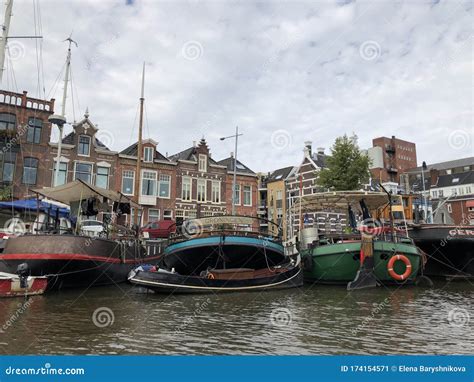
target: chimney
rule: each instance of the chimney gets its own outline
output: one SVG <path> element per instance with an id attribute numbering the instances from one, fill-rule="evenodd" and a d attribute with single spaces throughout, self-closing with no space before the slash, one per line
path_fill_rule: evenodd
<path id="1" fill-rule="evenodd" d="M 230 157 L 233 158 L 234 156 L 234 152 L 230 152 Z"/>
<path id="2" fill-rule="evenodd" d="M 432 186 L 437 185 L 438 182 L 439 172 L 437 169 L 433 168 L 429 170 L 429 174 L 431 183 Z M 426 179 L 426 174 L 425 177 Z"/>
<path id="3" fill-rule="evenodd" d="M 305 141 L 304 143 L 305 147 L 305 152 L 306 150 L 311 158 L 312 155 L 312 141 Z"/>
<path id="4" fill-rule="evenodd" d="M 318 147 L 317 150 L 317 154 L 322 155 L 326 154 L 325 153 L 325 148 L 323 147 Z"/>

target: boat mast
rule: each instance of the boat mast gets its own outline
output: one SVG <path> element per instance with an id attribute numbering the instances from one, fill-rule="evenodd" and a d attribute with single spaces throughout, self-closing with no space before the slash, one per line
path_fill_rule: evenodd
<path id="1" fill-rule="evenodd" d="M 4 69 L 5 57 L 8 36 L 9 32 L 12 13 L 13 4 L 13 0 L 9 0 L 6 5 L 5 16 L 5 21 L 2 27 L 3 31 L 2 32 L 2 38 L 0 42 L 0 83 L 2 82 Z"/>
<path id="2" fill-rule="evenodd" d="M 141 88 L 140 107 L 140 111 L 138 132 L 137 155 L 136 175 L 135 180 L 135 188 L 137 195 L 137 204 L 139 204 L 140 180 L 141 165 L 142 147 L 142 133 L 143 123 L 144 101 L 144 95 L 145 73 L 145 62 L 143 63 L 142 78 Z M 134 220 L 136 225 L 139 226 L 138 215 L 138 208 L 135 208 Z"/>
<path id="3" fill-rule="evenodd" d="M 64 85 L 62 101 L 62 107 L 60 115 L 53 115 L 48 118 L 49 121 L 57 125 L 59 129 L 59 138 L 57 150 L 56 165 L 54 176 L 54 186 L 58 186 L 58 181 L 59 173 L 61 152 L 62 148 L 63 132 L 63 128 L 66 121 L 65 115 L 66 109 L 67 90 L 68 86 L 70 69 L 71 61 L 71 44 L 74 43 L 77 47 L 77 43 L 69 37 L 65 41 L 69 41 L 68 51 L 66 61 L 66 65 L 64 81 Z"/>

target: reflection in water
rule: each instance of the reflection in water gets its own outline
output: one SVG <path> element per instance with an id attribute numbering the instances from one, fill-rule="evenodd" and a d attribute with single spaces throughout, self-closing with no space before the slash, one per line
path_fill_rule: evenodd
<path id="1" fill-rule="evenodd" d="M 79 291 L 58 292 L 30 298 L 24 310 L 23 299 L 0 299 L 0 352 L 4 354 L 251 354 L 393 354 L 397 353 L 454 354 L 474 354 L 474 314 L 473 305 L 474 289 L 469 282 L 450 283 L 439 283 L 432 289 L 411 287 L 396 289 L 379 288 L 348 292 L 342 287 L 328 287 L 318 286 L 262 293 L 164 296 L 145 293 L 141 290 L 125 285 Z"/>

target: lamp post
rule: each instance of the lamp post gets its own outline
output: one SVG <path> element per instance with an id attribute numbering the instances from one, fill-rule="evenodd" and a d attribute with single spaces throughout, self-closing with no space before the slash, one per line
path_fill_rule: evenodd
<path id="1" fill-rule="evenodd" d="M 244 135 L 238 133 L 238 126 L 236 126 L 236 131 L 234 135 L 229 136 L 225 137 L 221 137 L 220 140 L 223 141 L 226 139 L 231 138 L 235 138 L 235 143 L 234 160 L 233 171 L 234 169 L 233 175 L 232 196 L 232 215 L 235 215 L 236 197 L 235 198 L 236 188 L 236 182 L 237 160 L 237 155 L 238 141 L 238 137 Z"/>
<path id="2" fill-rule="evenodd" d="M 423 208 L 424 214 L 424 218 L 427 223 L 429 222 L 428 219 L 428 208 L 425 193 L 426 187 L 425 189 L 425 184 L 424 171 L 427 170 L 427 166 L 425 161 L 423 161 L 422 166 L 422 181 L 423 185 L 422 198 Z"/>

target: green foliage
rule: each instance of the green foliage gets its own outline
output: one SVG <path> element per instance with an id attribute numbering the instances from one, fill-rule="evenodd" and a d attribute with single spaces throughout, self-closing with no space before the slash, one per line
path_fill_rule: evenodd
<path id="1" fill-rule="evenodd" d="M 334 144 L 331 149 L 331 156 L 326 159 L 326 167 L 320 171 L 318 179 L 318 184 L 326 189 L 338 191 L 353 190 L 359 189 L 362 184 L 368 181 L 370 174 L 369 170 L 370 160 L 367 156 L 361 153 L 357 144 L 357 135 L 350 137 L 345 135 L 336 139 Z"/>
<path id="2" fill-rule="evenodd" d="M 11 192 L 11 188 L 6 186 L 2 188 L 0 188 L 0 201 L 7 201 L 11 200 L 12 195 Z"/>

